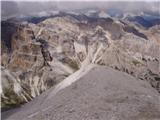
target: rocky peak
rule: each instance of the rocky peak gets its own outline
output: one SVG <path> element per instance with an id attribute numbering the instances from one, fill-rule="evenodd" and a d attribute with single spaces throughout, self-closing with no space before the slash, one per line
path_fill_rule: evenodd
<path id="1" fill-rule="evenodd" d="M 153 87 L 159 91 L 160 66 L 160 59 L 159 55 L 160 51 L 159 46 L 148 33 L 148 31 L 142 30 L 139 28 L 118 22 L 111 18 L 86 18 L 86 24 L 73 15 L 68 15 L 66 16 L 58 16 L 46 19 L 38 24 L 28 23 L 24 25 L 7 23 L 3 24 L 2 29 L 2 41 L 1 45 L 3 49 L 2 52 L 2 65 L 5 69 L 2 69 L 3 77 L 6 82 L 2 82 L 3 87 L 2 90 L 3 96 L 2 102 L 4 102 L 3 107 L 10 107 L 10 104 L 16 105 L 15 100 L 21 100 L 20 104 L 24 102 L 29 101 L 51 87 L 58 83 L 71 74 L 80 69 L 80 70 L 90 64 L 97 64 L 109 66 L 117 70 L 125 72 L 139 79 L 149 81 Z M 15 96 L 11 96 L 7 93 L 14 93 Z"/>

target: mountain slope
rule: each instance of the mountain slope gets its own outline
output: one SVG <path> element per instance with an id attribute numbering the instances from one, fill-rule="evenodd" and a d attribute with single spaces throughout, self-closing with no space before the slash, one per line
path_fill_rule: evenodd
<path id="1" fill-rule="evenodd" d="M 92 119 L 96 120 L 98 119 L 105 120 L 103 119 L 135 120 L 156 120 L 160 119 L 160 115 L 159 114 L 160 110 L 159 103 L 159 96 L 158 92 L 153 89 L 146 81 L 137 80 L 129 75 L 125 73 L 120 72 L 108 67 L 95 66 L 83 76 L 82 76 L 75 82 L 69 86 L 59 91 L 56 89 L 51 89 L 38 97 L 34 99 L 34 100 L 18 109 L 12 110 L 2 114 L 2 118 L 4 118 L 7 120 L 42 120 L 40 119 L 47 120 L 73 120 L 77 119 L 79 120 L 83 119 L 88 120 Z"/>
<path id="2" fill-rule="evenodd" d="M 109 18 L 89 18 L 82 14 L 74 15 L 70 13 L 61 13 L 56 16 L 48 18 L 36 24 L 24 22 L 14 22 L 8 21 L 2 22 L 2 55 L 1 62 L 2 60 L 2 85 L 1 89 L 2 99 L 2 110 L 10 109 L 30 101 L 45 91 L 54 86 L 66 78 L 66 79 L 76 71 L 84 68 L 90 64 L 98 64 L 111 67 L 120 71 L 125 72 L 133 76 L 137 79 L 148 81 L 156 90 L 160 92 L 160 46 L 158 37 L 159 35 L 159 26 L 155 26 L 151 29 L 147 30 L 143 30 L 133 25 L 127 24 L 122 21 Z"/>

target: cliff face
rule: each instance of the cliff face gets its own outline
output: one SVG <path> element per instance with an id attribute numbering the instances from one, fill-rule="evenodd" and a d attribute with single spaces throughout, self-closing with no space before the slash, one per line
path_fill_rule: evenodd
<path id="1" fill-rule="evenodd" d="M 138 79 L 146 80 L 150 82 L 153 87 L 160 91 L 160 42 L 158 38 L 159 27 L 154 27 L 149 30 L 143 30 L 132 25 L 125 24 L 118 20 L 114 20 L 110 18 L 99 18 L 93 19 L 85 18 L 85 22 L 80 19 L 80 16 L 64 15 L 46 19 L 36 24 L 30 23 L 22 23 L 2 22 L 2 38 L 1 42 L 2 54 L 1 60 L 2 72 L 2 107 L 7 108 L 29 101 L 43 92 L 52 87 L 79 69 L 86 67 L 90 63 L 110 66 L 113 68 L 130 74 Z"/>

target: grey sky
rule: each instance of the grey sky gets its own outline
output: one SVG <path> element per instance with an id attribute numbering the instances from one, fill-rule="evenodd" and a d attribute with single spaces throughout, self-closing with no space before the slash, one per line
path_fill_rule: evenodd
<path id="1" fill-rule="evenodd" d="M 38 12 L 54 10 L 73 10 L 78 9 L 93 8 L 106 9 L 104 10 L 111 9 L 116 9 L 120 10 L 124 12 L 149 12 L 153 13 L 158 14 L 160 13 L 160 1 L 148 2 L 144 1 L 134 2 L 133 1 L 129 2 L 125 1 L 126 2 L 116 1 L 99 1 L 99 2 L 94 0 L 94 1 L 89 0 L 77 1 L 64 1 L 60 0 L 52 1 L 51 0 L 47 2 L 43 0 L 41 0 L 37 2 L 37 0 L 27 2 L 23 0 L 23 2 L 19 0 L 17 1 L 7 1 L 9 2 L 3 1 L 1 3 L 1 10 L 2 18 L 3 18 L 16 15 L 24 14 L 24 15 L 33 13 L 34 12 Z M 148 1 L 150 0 L 146 0 Z"/>

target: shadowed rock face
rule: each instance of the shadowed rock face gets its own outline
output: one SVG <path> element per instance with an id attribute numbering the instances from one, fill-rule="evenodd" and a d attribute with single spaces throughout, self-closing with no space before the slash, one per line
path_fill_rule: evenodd
<path id="1" fill-rule="evenodd" d="M 128 73 L 138 79 L 148 81 L 156 90 L 160 91 L 160 55 L 159 57 L 160 49 L 158 36 L 159 31 L 159 27 L 154 27 L 148 30 L 143 30 L 132 25 L 124 24 L 118 20 L 115 20 L 111 18 L 90 18 L 83 15 L 73 15 L 65 13 L 40 21 L 38 24 L 19 22 L 15 22 L 7 21 L 2 23 L 2 40 L 1 44 L 2 50 L 1 67 L 2 65 L 2 98 L 3 108 L 7 109 L 18 105 L 15 101 L 19 100 L 19 104 L 30 101 L 37 96 L 38 96 L 43 92 L 52 87 L 79 69 L 84 68 L 91 63 L 109 66 L 120 71 Z M 10 96 L 11 92 L 15 95 Z"/>
<path id="2" fill-rule="evenodd" d="M 11 42 L 12 36 L 15 32 L 16 34 L 17 29 L 16 25 L 12 23 L 5 22 L 1 22 L 1 26 L 2 32 L 3 33 L 1 37 L 4 38 L 2 40 L 2 44 L 5 44 L 3 45 L 5 48 L 5 45 L 8 50 L 8 52 L 11 51 Z M 2 54 L 3 52 L 4 48 L 3 50 L 2 48 Z"/>
<path id="3" fill-rule="evenodd" d="M 29 103 L 18 109 L 12 110 L 2 114 L 2 118 L 4 118 L 7 120 L 22 120 L 20 119 L 28 120 L 47 119 L 52 120 L 56 119 L 57 120 L 65 120 L 98 119 L 103 120 L 107 119 L 111 119 L 128 120 L 128 119 L 133 120 L 147 120 L 151 119 L 156 120 L 160 119 L 159 111 L 160 113 L 159 104 L 159 93 L 155 90 L 145 81 L 138 80 L 125 73 L 117 71 L 108 67 L 96 66 L 89 71 L 79 79 L 71 85 L 61 90 L 56 94 L 53 93 L 57 90 L 56 89 L 52 89 L 47 92 L 45 92 L 34 100 Z"/>
<path id="4" fill-rule="evenodd" d="M 135 34 L 136 35 L 145 39 L 148 40 L 147 36 L 145 34 L 141 33 L 135 29 L 135 28 L 130 26 L 126 26 L 125 28 L 124 26 L 124 31 Z"/>
<path id="5" fill-rule="evenodd" d="M 139 16 L 135 16 L 133 17 L 129 16 L 124 19 L 126 19 L 131 22 L 133 22 L 137 23 L 137 24 L 142 26 L 146 28 L 150 28 L 151 27 L 159 24 L 160 22 L 160 21 L 159 17 L 155 18 L 153 17 L 155 16 L 148 16 L 143 15 Z"/>

